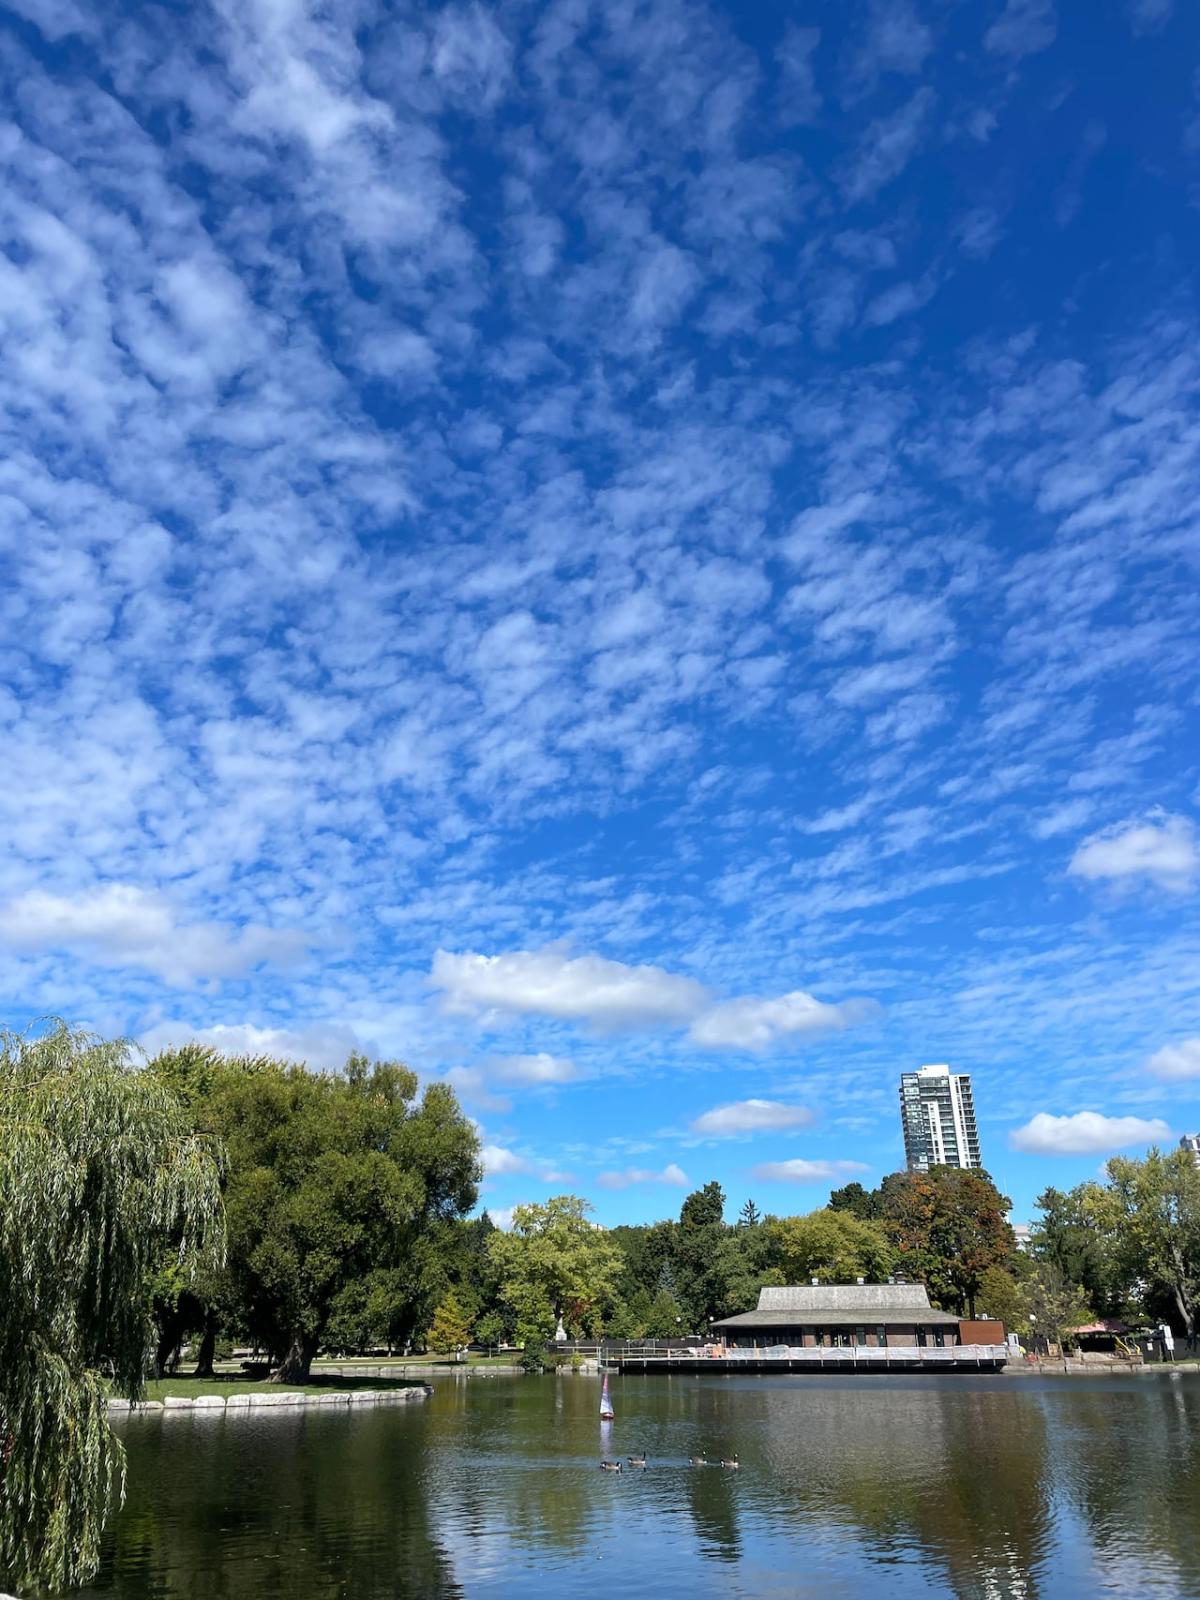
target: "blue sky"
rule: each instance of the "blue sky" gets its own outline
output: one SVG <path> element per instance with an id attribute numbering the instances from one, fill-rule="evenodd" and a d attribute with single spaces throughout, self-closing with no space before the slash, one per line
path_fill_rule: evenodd
<path id="1" fill-rule="evenodd" d="M 0 791 L 0 989 L 9 1022 L 51 1012 L 155 1046 L 188 1035 L 335 1065 L 355 1046 L 451 1079 L 484 1132 L 491 1209 L 573 1189 L 610 1222 L 674 1214 L 687 1188 L 717 1176 L 736 1206 L 810 1210 L 835 1183 L 899 1168 L 898 1073 L 934 1061 L 973 1073 L 985 1162 L 1025 1217 L 1039 1189 L 1095 1175 L 1106 1156 L 1200 1126 L 1198 615 L 1200 138 L 1197 13 L 1170 0 L 906 0 L 739 8 L 680 0 L 320 7 L 293 0 L 97 9 L 68 0 L 1 4 L 0 703 L 8 779 Z"/>

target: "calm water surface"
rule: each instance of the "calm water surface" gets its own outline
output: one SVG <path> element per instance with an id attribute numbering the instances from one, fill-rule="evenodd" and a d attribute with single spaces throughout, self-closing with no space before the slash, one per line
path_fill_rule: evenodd
<path id="1" fill-rule="evenodd" d="M 658 1595 L 775 1597 L 958 1596 L 990 1600 L 1122 1596 L 1200 1596 L 1200 1378 L 1095 1379 L 933 1378 L 878 1377 L 614 1378 L 617 1420 L 602 1446 L 596 1380 L 578 1377 L 441 1379 L 428 1403 L 351 1413 L 315 1410 L 233 1417 L 181 1414 L 130 1419 L 122 1428 L 129 1448 L 130 1490 L 90 1596 L 381 1600 L 413 1596 Z M 602 1449 L 612 1454 L 648 1453 L 650 1470 L 615 1475 L 597 1470 Z M 740 1457 L 740 1471 L 689 1468 L 686 1458 L 699 1452 Z"/>

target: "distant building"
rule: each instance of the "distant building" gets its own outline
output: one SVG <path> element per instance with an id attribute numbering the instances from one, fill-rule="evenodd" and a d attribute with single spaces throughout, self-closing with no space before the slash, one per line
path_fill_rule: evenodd
<path id="1" fill-rule="evenodd" d="M 1195 1164 L 1200 1167 L 1200 1134 L 1183 1135 L 1180 1141 L 1180 1147 L 1191 1152 Z"/>
<path id="2" fill-rule="evenodd" d="M 970 1075 L 952 1073 L 947 1065 L 924 1065 L 917 1072 L 902 1073 L 900 1089 L 901 1109 L 907 1164 L 909 1171 L 926 1171 L 937 1164 L 963 1168 L 977 1168 L 982 1165 Z"/>
<path id="3" fill-rule="evenodd" d="M 1003 1324 L 989 1319 L 970 1320 L 931 1307 L 925 1286 L 902 1281 L 885 1284 L 825 1285 L 813 1281 L 812 1285 L 763 1288 L 757 1310 L 714 1321 L 713 1332 L 725 1341 L 726 1359 L 744 1362 L 752 1352 L 768 1368 L 781 1362 L 804 1362 L 806 1352 L 815 1358 L 820 1351 L 856 1350 L 862 1366 L 875 1352 L 890 1351 L 887 1361 L 921 1365 L 938 1359 L 953 1360 L 952 1351 L 971 1364 L 1002 1362 L 1005 1356 Z"/>
<path id="4" fill-rule="evenodd" d="M 1012 1224 L 1012 1229 L 1018 1251 L 1025 1252 L 1029 1250 L 1032 1238 L 1032 1226 L 1027 1223 Z"/>

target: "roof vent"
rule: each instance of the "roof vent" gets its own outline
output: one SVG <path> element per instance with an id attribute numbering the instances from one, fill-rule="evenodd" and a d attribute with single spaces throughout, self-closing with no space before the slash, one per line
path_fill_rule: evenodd
<path id="1" fill-rule="evenodd" d="M 811 1282 L 812 1286 L 819 1286 L 819 1278 L 815 1276 L 811 1278 Z"/>
<path id="2" fill-rule="evenodd" d="M 856 1282 L 859 1286 L 863 1285 L 865 1281 L 863 1277 L 861 1276 L 856 1278 Z"/>

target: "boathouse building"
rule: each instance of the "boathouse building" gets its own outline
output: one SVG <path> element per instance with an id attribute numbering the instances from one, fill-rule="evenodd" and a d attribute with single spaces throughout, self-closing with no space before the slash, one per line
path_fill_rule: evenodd
<path id="1" fill-rule="evenodd" d="M 762 1288 L 757 1309 L 713 1322 L 713 1332 L 731 1348 L 771 1348 L 944 1349 L 967 1345 L 1003 1344 L 1004 1330 L 997 1321 L 966 1319 L 932 1308 L 924 1285 L 897 1282 L 884 1284 L 820 1285 Z"/>

